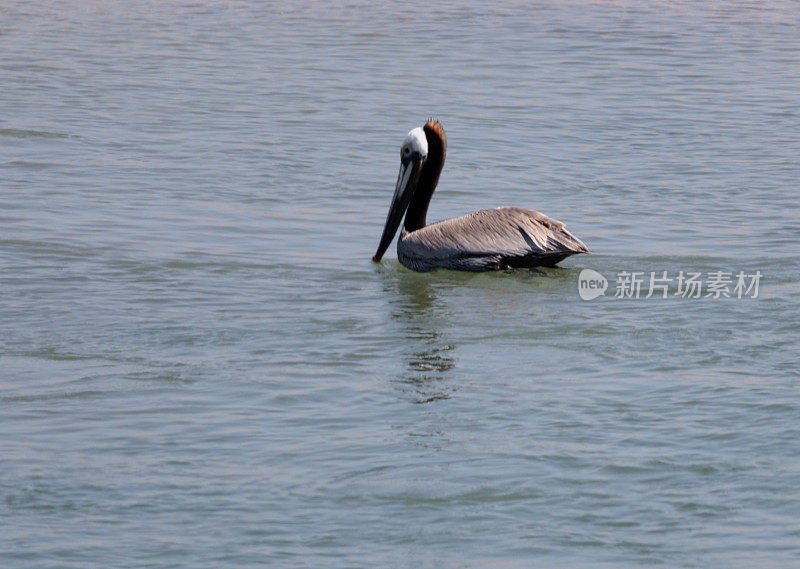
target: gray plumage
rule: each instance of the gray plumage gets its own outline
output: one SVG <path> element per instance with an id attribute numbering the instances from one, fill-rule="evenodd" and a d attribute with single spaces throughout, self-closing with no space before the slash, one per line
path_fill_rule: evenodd
<path id="1" fill-rule="evenodd" d="M 565 229 L 564 224 L 536 211 L 515 207 L 482 210 L 463 216 L 435 223 L 411 232 L 403 230 L 397 244 L 398 258 L 403 265 L 415 271 L 428 271 L 439 268 L 469 271 L 483 271 L 536 266 L 553 266 L 569 255 L 588 252 L 587 246 Z"/>

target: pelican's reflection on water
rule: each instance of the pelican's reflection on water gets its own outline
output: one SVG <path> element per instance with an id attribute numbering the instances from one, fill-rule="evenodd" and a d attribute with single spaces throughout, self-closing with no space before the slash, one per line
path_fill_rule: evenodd
<path id="1" fill-rule="evenodd" d="M 384 288 L 391 297 L 392 317 L 398 323 L 404 343 L 403 356 L 404 372 L 398 381 L 406 392 L 413 393 L 415 402 L 426 403 L 452 397 L 462 385 L 452 380 L 455 375 L 459 332 L 469 325 L 470 318 L 493 318 L 503 314 L 520 315 L 524 310 L 538 318 L 552 316 L 546 312 L 532 313 L 526 301 L 531 291 L 563 290 L 574 273 L 569 270 L 553 268 L 508 271 L 501 273 L 471 273 L 451 271 L 439 271 L 421 274 L 401 269 L 383 272 Z"/>
<path id="2" fill-rule="evenodd" d="M 408 348 L 403 352 L 405 371 L 397 381 L 403 391 L 412 394 L 414 403 L 427 403 L 450 398 L 458 388 L 448 380 L 456 363 L 453 353 L 455 347 L 441 330 L 448 313 L 447 305 L 437 296 L 436 289 L 437 282 L 432 281 L 433 275 L 422 275 L 401 270 L 387 278 L 387 287 L 396 288 L 397 298 L 392 311 L 392 317 L 401 324 Z"/>

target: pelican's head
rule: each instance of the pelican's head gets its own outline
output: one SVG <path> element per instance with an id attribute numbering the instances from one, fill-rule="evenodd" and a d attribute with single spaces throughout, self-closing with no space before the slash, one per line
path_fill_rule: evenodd
<path id="1" fill-rule="evenodd" d="M 374 262 L 379 262 L 390 244 L 409 205 L 418 181 L 420 172 L 428 154 L 428 144 L 425 132 L 421 126 L 409 131 L 401 147 L 401 164 L 395 189 L 378 249 L 373 258 Z"/>

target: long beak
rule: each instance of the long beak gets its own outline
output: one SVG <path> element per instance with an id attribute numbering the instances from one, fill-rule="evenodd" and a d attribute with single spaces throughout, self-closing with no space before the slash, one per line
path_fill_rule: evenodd
<path id="1" fill-rule="evenodd" d="M 392 241 L 413 195 L 420 173 L 423 158 L 416 153 L 410 160 L 402 162 L 392 200 L 386 220 L 385 225 L 377 251 L 373 258 L 373 262 L 379 262 Z"/>

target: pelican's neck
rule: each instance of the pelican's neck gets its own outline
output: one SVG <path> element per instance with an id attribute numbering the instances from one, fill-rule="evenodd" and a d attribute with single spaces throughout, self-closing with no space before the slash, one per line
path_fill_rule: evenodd
<path id="1" fill-rule="evenodd" d="M 446 154 L 446 138 L 441 124 L 436 121 L 432 120 L 426 123 L 424 130 L 428 144 L 428 154 L 420 174 L 416 188 L 405 217 L 404 229 L 409 232 L 425 227 L 427 210 L 434 191 L 437 186 L 440 174 L 442 170 Z"/>

